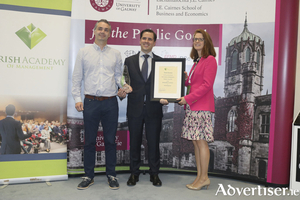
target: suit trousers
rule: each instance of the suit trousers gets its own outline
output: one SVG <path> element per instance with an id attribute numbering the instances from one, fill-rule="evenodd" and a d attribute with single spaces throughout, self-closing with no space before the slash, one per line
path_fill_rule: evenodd
<path id="1" fill-rule="evenodd" d="M 131 173 L 135 175 L 139 175 L 141 171 L 139 169 L 141 165 L 141 148 L 143 133 L 143 127 L 145 123 L 145 132 L 147 141 L 148 151 L 144 153 L 147 154 L 148 152 L 148 161 L 150 169 L 149 171 L 150 175 L 158 174 L 160 166 L 160 156 L 159 147 L 160 135 L 162 123 L 162 117 L 149 117 L 146 111 L 146 107 L 144 105 L 142 115 L 139 117 L 128 117 L 128 123 L 130 135 L 130 167 Z"/>
<path id="2" fill-rule="evenodd" d="M 84 109 L 83 113 L 84 121 L 85 136 L 84 153 L 84 164 L 85 176 L 90 178 L 94 178 L 95 157 L 96 147 L 96 141 L 100 120 L 103 128 L 105 151 L 106 175 L 116 176 L 115 168 L 116 164 L 116 146 L 115 139 L 118 123 L 118 103 L 116 97 L 112 98 L 101 101 L 85 98 L 84 103 Z"/>

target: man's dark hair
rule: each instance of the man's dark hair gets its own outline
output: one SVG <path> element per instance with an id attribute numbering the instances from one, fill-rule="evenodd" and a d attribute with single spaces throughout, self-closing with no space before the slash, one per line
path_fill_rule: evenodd
<path id="1" fill-rule="evenodd" d="M 15 111 L 15 106 L 11 104 L 9 104 L 6 108 L 6 114 L 11 116 L 14 115 Z"/>
<path id="2" fill-rule="evenodd" d="M 156 33 L 152 30 L 150 29 L 146 29 L 142 31 L 140 35 L 140 40 L 142 37 L 144 32 L 148 32 L 153 33 L 154 39 L 153 37 L 154 41 L 155 42 L 157 38 L 157 37 Z"/>
<path id="3" fill-rule="evenodd" d="M 111 33 L 111 24 L 105 19 L 99 19 L 101 20 L 97 21 L 94 27 L 94 30 L 96 30 L 98 23 L 103 22 L 107 24 L 108 26 L 109 24 L 109 30 L 110 28 L 109 32 Z"/>

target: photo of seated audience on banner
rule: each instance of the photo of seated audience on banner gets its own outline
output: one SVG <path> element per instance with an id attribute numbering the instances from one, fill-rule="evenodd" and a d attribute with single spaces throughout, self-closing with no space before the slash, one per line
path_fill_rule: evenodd
<path id="1" fill-rule="evenodd" d="M 0 113 L 0 155 L 15 154 L 28 154 L 53 153 L 61 153 L 66 152 L 69 136 L 68 129 L 65 122 L 59 122 L 56 118 L 56 120 L 50 116 L 53 120 L 49 121 L 47 118 L 43 119 L 39 116 L 42 112 L 25 111 L 21 111 L 22 108 L 17 108 L 12 104 L 10 104 L 5 107 L 5 111 Z"/>

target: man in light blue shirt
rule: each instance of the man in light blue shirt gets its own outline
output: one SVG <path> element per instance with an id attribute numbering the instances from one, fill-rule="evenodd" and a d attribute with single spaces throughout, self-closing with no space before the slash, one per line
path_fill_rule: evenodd
<path id="1" fill-rule="evenodd" d="M 85 176 L 82 182 L 78 185 L 77 189 L 85 189 L 94 183 L 95 151 L 96 139 L 100 120 L 103 127 L 104 140 L 105 144 L 106 174 L 108 178 L 108 184 L 111 189 L 119 189 L 119 184 L 116 178 L 115 166 L 116 164 L 116 149 L 115 138 L 118 122 L 118 103 L 116 97 L 118 93 L 118 87 L 121 88 L 122 65 L 122 61 L 120 52 L 108 46 L 107 45 L 107 41 L 110 36 L 111 30 L 111 25 L 107 20 L 101 19 L 95 24 L 94 31 L 95 41 L 93 45 L 87 46 L 81 49 L 80 50 L 77 56 L 72 79 L 72 92 L 75 102 L 75 107 L 79 113 L 83 111 L 84 124 L 85 130 L 84 163 Z M 81 98 L 81 90 L 82 80 L 84 85 L 84 104 Z"/>

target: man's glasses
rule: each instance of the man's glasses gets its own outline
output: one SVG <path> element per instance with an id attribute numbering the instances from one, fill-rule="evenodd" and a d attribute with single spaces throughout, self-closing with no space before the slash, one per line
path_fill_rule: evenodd
<path id="1" fill-rule="evenodd" d="M 194 43 L 195 42 L 199 42 L 197 41 L 203 42 L 204 40 L 204 38 L 193 38 Z"/>

